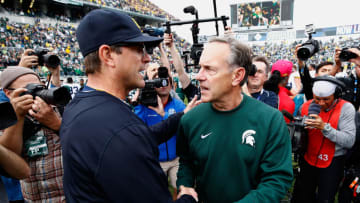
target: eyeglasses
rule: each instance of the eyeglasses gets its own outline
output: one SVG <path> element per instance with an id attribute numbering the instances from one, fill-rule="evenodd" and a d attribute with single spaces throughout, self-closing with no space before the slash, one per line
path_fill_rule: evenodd
<path id="1" fill-rule="evenodd" d="M 138 43 L 118 43 L 114 46 L 118 46 L 123 47 L 123 46 L 128 47 L 137 47 L 142 48 L 143 56 L 144 57 L 146 53 L 150 55 L 154 54 L 153 53 L 154 46 L 148 46 L 144 44 Z"/>
<path id="2" fill-rule="evenodd" d="M 4 89 L 11 90 L 15 90 L 17 89 L 13 88 L 8 87 L 10 88 L 6 88 Z"/>

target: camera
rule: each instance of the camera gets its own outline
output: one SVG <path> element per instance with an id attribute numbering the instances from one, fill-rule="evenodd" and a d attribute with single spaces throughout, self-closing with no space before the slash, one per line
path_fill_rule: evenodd
<path id="1" fill-rule="evenodd" d="M 147 25 L 147 26 L 144 27 L 143 32 L 144 33 L 146 33 L 151 36 L 158 37 L 158 36 L 163 37 L 164 33 L 164 28 L 161 28 L 151 27 Z"/>
<path id="2" fill-rule="evenodd" d="M 38 64 L 41 66 L 45 65 L 44 64 L 51 68 L 55 68 L 60 64 L 60 60 L 58 56 L 49 54 L 46 54 L 50 51 L 48 49 L 42 48 L 38 48 L 33 52 L 32 52 L 27 55 L 36 55 L 38 58 Z"/>
<path id="3" fill-rule="evenodd" d="M 158 70 L 158 78 L 156 78 L 152 80 L 145 80 L 145 87 L 140 90 L 139 99 L 139 103 L 146 106 L 151 106 L 155 107 L 158 106 L 157 95 L 155 88 L 165 87 L 169 85 L 169 83 L 168 76 L 169 78 L 168 69 L 165 67 L 159 67 Z"/>
<path id="4" fill-rule="evenodd" d="M 58 106 L 63 106 L 67 104 L 70 100 L 71 96 L 68 90 L 64 87 L 59 87 L 48 89 L 43 85 L 39 84 L 29 84 L 24 87 L 28 90 L 24 92 L 20 95 L 31 94 L 34 98 L 37 96 L 44 100 L 47 104 L 50 104 Z"/>
<path id="5" fill-rule="evenodd" d="M 311 57 L 316 53 L 319 51 L 319 42 L 316 40 L 312 39 L 312 34 L 316 33 L 315 30 L 314 26 L 311 24 L 310 25 L 306 25 L 305 30 L 309 37 L 307 41 L 301 45 L 302 46 L 298 49 L 297 56 L 300 60 L 304 61 Z"/>
<path id="6" fill-rule="evenodd" d="M 349 61 L 350 59 L 357 58 L 358 56 L 358 55 L 350 51 L 347 50 L 350 48 L 343 48 L 340 53 L 339 57 L 341 61 L 346 62 L 344 61 Z M 353 47 L 351 48 L 356 48 L 360 50 L 360 48 L 358 47 Z"/>

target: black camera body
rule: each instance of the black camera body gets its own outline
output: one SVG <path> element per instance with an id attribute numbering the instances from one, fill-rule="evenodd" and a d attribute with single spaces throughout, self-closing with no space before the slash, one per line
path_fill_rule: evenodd
<path id="1" fill-rule="evenodd" d="M 158 37 L 158 36 L 163 37 L 164 33 L 164 29 L 153 27 L 147 27 L 147 26 L 143 29 L 143 33 L 146 33 L 151 36 Z"/>
<path id="2" fill-rule="evenodd" d="M 339 57 L 341 61 L 346 62 L 344 61 L 349 61 L 351 59 L 357 58 L 358 56 L 358 55 L 352 52 L 348 51 L 349 48 L 343 48 L 340 53 Z M 360 50 L 360 48 L 358 47 L 353 47 L 351 48 L 356 48 Z"/>
<path id="3" fill-rule="evenodd" d="M 68 90 L 64 87 L 59 87 L 48 89 L 43 85 L 39 84 L 29 84 L 24 87 L 28 90 L 20 95 L 31 94 L 34 98 L 37 96 L 44 100 L 44 101 L 48 104 L 59 106 L 64 106 L 71 100 L 71 96 Z"/>
<path id="4" fill-rule="evenodd" d="M 158 106 L 157 95 L 155 88 L 165 87 L 169 85 L 169 83 L 168 76 L 169 78 L 168 69 L 165 67 L 159 67 L 158 70 L 158 74 L 159 78 L 156 78 L 152 80 L 145 80 L 145 87 L 140 90 L 139 99 L 139 103 L 146 106 L 151 106 L 155 107 Z"/>
<path id="5" fill-rule="evenodd" d="M 297 57 L 301 60 L 304 61 L 311 57 L 316 53 L 319 51 L 319 42 L 317 40 L 311 39 L 311 36 L 306 42 L 302 44 L 297 53 Z"/>
<path id="6" fill-rule="evenodd" d="M 41 66 L 45 65 L 44 64 L 51 68 L 56 68 L 59 64 L 60 66 L 60 61 L 59 57 L 55 55 L 47 54 L 49 51 L 48 49 L 42 48 L 38 48 L 33 52 L 32 52 L 27 55 L 34 55 L 38 56 L 38 64 Z"/>

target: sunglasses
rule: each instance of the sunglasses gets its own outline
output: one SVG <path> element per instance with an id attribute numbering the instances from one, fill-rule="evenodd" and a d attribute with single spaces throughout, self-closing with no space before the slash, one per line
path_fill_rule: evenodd
<path id="1" fill-rule="evenodd" d="M 148 46 L 144 44 L 134 43 L 117 43 L 116 46 L 119 46 L 124 47 L 122 46 L 129 47 L 142 47 L 143 51 L 143 55 L 144 57 L 146 52 L 147 54 L 151 55 L 153 54 L 153 50 L 155 46 Z"/>

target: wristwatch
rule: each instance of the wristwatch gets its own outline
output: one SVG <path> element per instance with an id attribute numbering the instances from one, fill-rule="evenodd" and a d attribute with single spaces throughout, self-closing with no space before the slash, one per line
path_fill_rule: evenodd
<path id="1" fill-rule="evenodd" d="M 331 129 L 332 128 L 330 124 L 328 123 L 326 123 L 323 130 L 329 132 Z"/>

